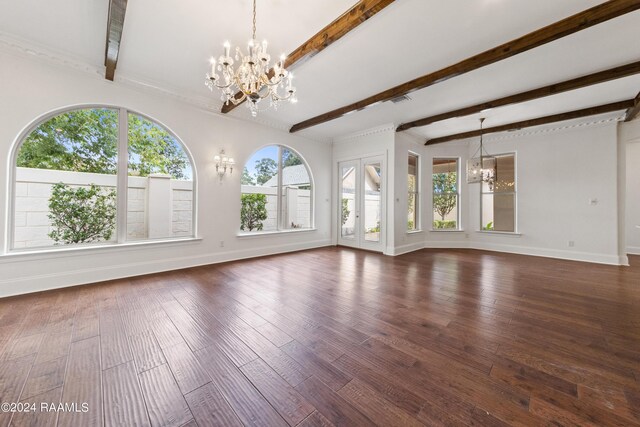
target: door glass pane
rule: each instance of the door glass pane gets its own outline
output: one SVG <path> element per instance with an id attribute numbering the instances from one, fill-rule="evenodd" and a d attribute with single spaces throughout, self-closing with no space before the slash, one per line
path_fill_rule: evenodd
<path id="1" fill-rule="evenodd" d="M 342 186 L 341 209 L 341 237 L 349 239 L 355 239 L 355 234 L 356 205 L 355 201 L 356 181 L 356 171 L 354 166 L 341 166 Z"/>
<path id="2" fill-rule="evenodd" d="M 364 201 L 363 226 L 366 241 L 376 242 L 380 242 L 380 233 L 381 207 L 382 203 L 381 196 L 381 168 L 380 163 L 373 163 L 371 164 L 366 164 L 364 168 L 364 174 L 363 178 L 364 188 Z"/>

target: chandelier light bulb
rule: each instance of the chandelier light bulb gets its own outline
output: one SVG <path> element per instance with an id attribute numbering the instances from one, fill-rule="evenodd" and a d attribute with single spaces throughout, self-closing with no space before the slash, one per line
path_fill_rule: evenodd
<path id="1" fill-rule="evenodd" d="M 296 88 L 292 86 L 292 76 L 284 67 L 286 56 L 282 55 L 277 63 L 271 65 L 271 57 L 267 51 L 268 43 L 265 39 L 261 43 L 257 42 L 256 31 L 256 0 L 253 0 L 253 28 L 252 37 L 248 42 L 246 54 L 237 46 L 235 50 L 236 67 L 230 56 L 231 44 L 226 40 L 224 44 L 224 55 L 219 58 L 217 63 L 212 58 L 211 65 L 211 74 L 206 76 L 205 84 L 212 91 L 216 88 L 221 91 L 221 99 L 228 106 L 230 102 L 235 105 L 247 100 L 246 104 L 254 118 L 257 114 L 258 106 L 261 100 L 268 98 L 270 107 L 277 108 L 278 103 L 282 101 L 296 102 L 295 95 Z M 216 68 L 220 75 L 216 74 Z"/>

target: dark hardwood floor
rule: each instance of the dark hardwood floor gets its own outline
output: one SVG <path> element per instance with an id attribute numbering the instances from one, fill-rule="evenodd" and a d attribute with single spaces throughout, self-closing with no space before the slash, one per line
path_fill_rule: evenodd
<path id="1" fill-rule="evenodd" d="M 22 296 L 0 300 L 0 402 L 36 403 L 36 413 L 0 412 L 0 425 L 75 426 L 113 425 L 128 426 L 189 426 L 472 425 L 576 425 L 623 426 L 640 425 L 640 257 L 632 257 L 632 267 L 619 267 L 469 250 L 424 250 L 395 258 L 343 248 L 325 248 Z M 42 402 L 76 404 L 65 411 L 39 411 Z"/>

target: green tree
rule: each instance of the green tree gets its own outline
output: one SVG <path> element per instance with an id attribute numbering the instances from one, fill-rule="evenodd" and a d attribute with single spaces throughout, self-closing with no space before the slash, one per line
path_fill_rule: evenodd
<path id="1" fill-rule="evenodd" d="M 115 228 L 116 212 L 115 199 L 116 195 L 115 190 L 107 191 L 92 183 L 88 188 L 80 187 L 75 189 L 64 183 L 58 183 L 53 185 L 49 203 L 49 218 L 53 228 L 48 236 L 58 244 L 69 244 L 86 243 L 109 240 Z"/>
<path id="2" fill-rule="evenodd" d="M 243 172 L 241 178 L 241 185 L 254 185 L 256 184 L 255 180 L 246 167 L 244 167 Z"/>
<path id="3" fill-rule="evenodd" d="M 164 129 L 150 121 L 133 114 L 129 114 L 128 123 L 129 153 L 129 171 L 135 171 L 140 176 L 146 176 L 156 173 L 169 174 L 175 179 L 191 178 L 186 176 L 186 169 L 188 165 L 188 160 L 184 151 L 175 139 Z"/>
<path id="4" fill-rule="evenodd" d="M 282 156 L 283 158 L 283 168 L 285 167 L 298 165 L 303 164 L 302 160 L 299 156 L 289 149 L 283 148 Z"/>
<path id="5" fill-rule="evenodd" d="M 17 161 L 17 165 L 21 167 L 110 174 L 115 174 L 117 166 L 117 128 L 118 116 L 117 111 L 106 109 L 86 109 L 68 112 L 57 116 L 41 124 L 29 134 L 19 151 Z"/>
<path id="6" fill-rule="evenodd" d="M 257 160 L 255 168 L 256 172 L 256 181 L 258 185 L 262 185 L 265 183 L 275 175 L 276 175 L 278 169 L 278 165 L 276 161 L 270 158 L 262 158 L 264 159 Z"/>
<path id="7" fill-rule="evenodd" d="M 454 172 L 450 173 L 443 173 L 433 174 L 433 207 L 435 212 L 440 216 L 442 221 L 444 221 L 445 216 L 453 210 L 457 203 L 457 174 Z"/>
<path id="8" fill-rule="evenodd" d="M 110 109 L 83 109 L 64 113 L 54 117 L 41 124 L 29 134 L 20 148 L 17 159 L 17 166 L 21 167 L 105 174 L 117 174 L 118 111 Z M 130 170 L 141 176 L 146 176 L 153 173 L 166 173 L 177 179 L 187 178 L 188 160 L 181 146 L 166 130 L 146 119 L 130 114 L 128 120 L 129 147 L 128 152 Z"/>
<path id="9" fill-rule="evenodd" d="M 241 230 L 245 231 L 262 230 L 263 228 L 263 221 L 267 219 L 267 210 L 266 208 L 267 198 L 265 194 L 241 194 Z"/>
<path id="10" fill-rule="evenodd" d="M 347 221 L 350 214 L 350 210 L 348 208 L 348 199 L 346 198 L 342 198 L 342 215 L 341 220 L 342 226 L 343 224 L 344 226 Z"/>

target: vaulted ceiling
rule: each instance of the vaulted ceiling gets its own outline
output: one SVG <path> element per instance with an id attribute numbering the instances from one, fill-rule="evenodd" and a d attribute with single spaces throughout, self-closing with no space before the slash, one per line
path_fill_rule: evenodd
<path id="1" fill-rule="evenodd" d="M 359 100 L 420 76 L 440 69 L 602 3 L 596 0 L 397 0 L 326 49 L 295 68 L 299 103 L 260 113 L 259 120 L 286 127 Z M 411 100 L 400 103 L 384 102 L 301 131 L 303 135 L 323 138 L 334 137 L 389 123 L 399 124 L 435 114 L 556 83 L 640 60 L 640 47 L 637 30 L 640 26 L 640 11 L 635 11 L 501 61 L 409 94 Z M 251 0 L 132 0 L 128 3 L 117 67 L 115 81 L 142 84 L 176 94 L 220 112 L 219 94 L 209 92 L 203 84 L 209 57 L 219 55 L 224 41 L 244 47 L 251 35 Z M 0 38 L 8 38 L 97 67 L 103 67 L 109 0 L 24 0 L 18 1 L 0 0 Z M 480 114 L 487 117 L 486 126 L 494 126 L 634 98 L 640 89 L 640 73 L 608 82 L 527 102 L 413 128 L 409 131 L 425 139 L 477 129 Z M 258 0 L 258 39 L 267 38 L 272 54 L 289 53 L 355 4 L 355 0 L 326 0 L 314 2 L 290 0 Z M 227 114 L 252 120 L 246 108 L 242 106 Z"/>

